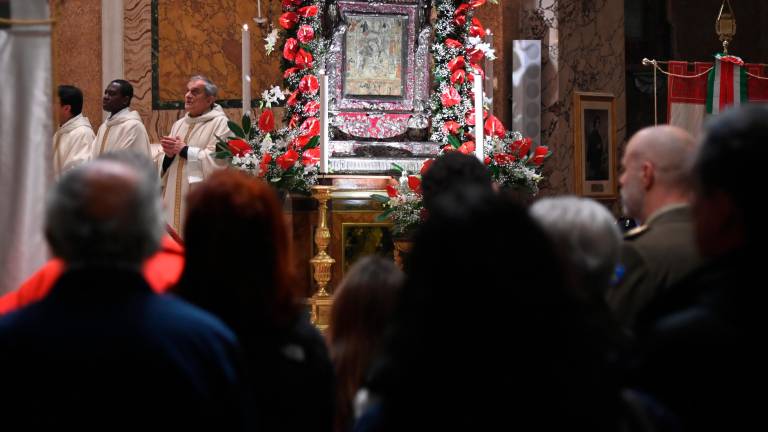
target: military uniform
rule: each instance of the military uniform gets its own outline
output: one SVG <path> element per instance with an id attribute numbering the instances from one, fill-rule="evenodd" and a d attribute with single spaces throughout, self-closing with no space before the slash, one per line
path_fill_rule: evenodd
<path id="1" fill-rule="evenodd" d="M 694 241 L 693 226 L 689 205 L 682 204 L 665 207 L 654 213 L 645 224 L 627 232 L 622 247 L 620 264 L 623 268 L 618 279 L 607 295 L 607 300 L 619 321 L 629 328 L 633 327 L 638 314 L 654 298 L 686 275 L 699 264 L 699 255 Z"/>

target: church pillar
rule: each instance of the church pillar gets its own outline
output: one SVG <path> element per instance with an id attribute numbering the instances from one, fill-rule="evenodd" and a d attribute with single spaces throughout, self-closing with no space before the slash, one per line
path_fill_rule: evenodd
<path id="1" fill-rule="evenodd" d="M 124 75 L 123 46 L 123 0 L 101 0 L 101 19 L 102 49 L 102 89 L 105 89 L 110 82 L 115 79 L 122 79 Z M 100 123 L 97 119 L 93 119 L 94 126 Z M 102 117 L 106 119 L 108 113 L 104 112 Z"/>

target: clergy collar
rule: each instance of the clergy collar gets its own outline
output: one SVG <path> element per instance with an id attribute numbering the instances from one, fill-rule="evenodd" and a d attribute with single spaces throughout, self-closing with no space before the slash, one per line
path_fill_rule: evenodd
<path id="1" fill-rule="evenodd" d="M 77 122 L 79 118 L 81 118 L 83 117 L 82 113 L 72 117 L 60 126 L 62 129 Z"/>
<path id="2" fill-rule="evenodd" d="M 111 120 L 130 110 L 130 106 L 126 107 L 116 113 L 110 115 L 107 120 Z"/>

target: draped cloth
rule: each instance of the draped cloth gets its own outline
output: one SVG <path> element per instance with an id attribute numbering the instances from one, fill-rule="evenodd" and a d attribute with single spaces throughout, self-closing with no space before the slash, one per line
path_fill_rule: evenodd
<path id="1" fill-rule="evenodd" d="M 127 149 L 143 154 L 148 158 L 152 158 L 152 153 L 147 132 L 139 114 L 129 108 L 125 108 L 107 119 L 100 127 L 93 143 L 93 152 L 92 156 L 94 159 L 104 153 Z"/>
<path id="2" fill-rule="evenodd" d="M 54 176 L 57 178 L 65 171 L 89 160 L 92 154 L 92 147 L 95 137 L 89 120 L 80 113 L 61 126 L 54 136 L 53 153 L 53 168 Z"/>
<path id="3" fill-rule="evenodd" d="M 52 112 L 51 25 L 13 25 L 0 31 L 0 122 L 0 221 L 0 294 L 14 289 L 47 260 L 47 248 L 43 235 L 43 220 L 45 193 L 51 179 L 50 166 L 53 129 Z M 49 19 L 48 0 L 10 0 L 10 18 L 32 20 Z"/>
<path id="4" fill-rule="evenodd" d="M 163 195 L 167 222 L 178 234 L 183 235 L 186 209 L 186 196 L 193 189 L 195 184 L 201 182 L 215 170 L 227 166 L 220 160 L 213 158 L 210 154 L 216 150 L 216 137 L 226 137 L 230 135 L 228 124 L 228 119 L 219 105 L 215 105 L 213 109 L 197 117 L 191 117 L 187 114 L 173 124 L 169 135 L 173 137 L 180 137 L 188 147 L 186 159 L 178 155 L 174 158 L 172 163 L 162 175 Z M 159 160 L 162 161 L 162 153 Z"/>

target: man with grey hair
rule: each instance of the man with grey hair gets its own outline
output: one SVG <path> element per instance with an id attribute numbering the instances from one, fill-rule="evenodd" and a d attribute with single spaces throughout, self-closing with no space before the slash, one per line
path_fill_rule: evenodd
<path id="1" fill-rule="evenodd" d="M 696 150 L 695 139 L 687 132 L 674 126 L 656 126 L 642 129 L 630 139 L 621 162 L 623 171 L 620 178 L 622 206 L 625 214 L 642 224 L 626 234 L 621 254 L 622 271 L 616 285 L 609 291 L 607 299 L 619 320 L 628 328 L 632 328 L 638 315 L 652 299 L 680 280 L 699 264 L 699 256 L 695 245 L 690 207 L 692 190 L 689 169 L 690 162 Z"/>
<path id="2" fill-rule="evenodd" d="M 0 318 L 0 360 L 6 373 L 0 395 L 0 406 L 15 415 L 10 420 L 24 423 L 8 429 L 42 430 L 56 428 L 75 428 L 79 430 L 139 430 L 151 422 L 153 428 L 221 430 L 240 430 L 244 428 L 243 395 L 240 379 L 237 341 L 231 331 L 216 318 L 178 299 L 154 294 L 140 273 L 141 263 L 158 249 L 163 228 L 158 179 L 149 162 L 124 161 L 112 156 L 77 167 L 64 174 L 53 190 L 47 204 L 45 232 L 54 254 L 66 262 L 66 271 L 56 282 L 50 294 L 40 301 Z"/>
<path id="3" fill-rule="evenodd" d="M 621 243 L 621 234 L 614 217 L 604 206 L 591 199 L 572 196 L 560 196 L 540 199 L 531 206 L 530 214 L 545 230 L 569 263 L 578 283 L 591 297 L 598 298 L 603 302 L 616 266 L 618 262 Z"/>
<path id="4" fill-rule="evenodd" d="M 221 107 L 215 103 L 218 87 L 209 79 L 199 74 L 190 78 L 185 96 L 185 105 L 186 115 L 174 123 L 168 136 L 161 137 L 162 152 L 161 170 L 163 193 L 167 223 L 179 234 L 183 233 L 184 220 L 186 211 L 186 196 L 194 184 L 202 181 L 215 170 L 222 167 L 222 163 L 211 155 L 216 149 L 217 136 L 222 138 L 230 135 L 228 120 Z"/>

